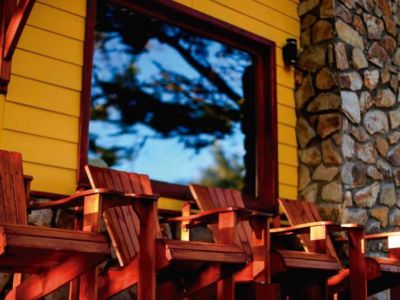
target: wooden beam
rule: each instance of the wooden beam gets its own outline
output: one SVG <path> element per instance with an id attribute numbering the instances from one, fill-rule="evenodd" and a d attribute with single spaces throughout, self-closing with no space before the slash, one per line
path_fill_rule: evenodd
<path id="1" fill-rule="evenodd" d="M 29 16 L 33 6 L 36 0 L 20 0 L 16 9 L 12 16 L 12 17 L 7 27 L 5 38 L 3 57 L 6 60 L 10 61 L 23 30 L 24 27 Z"/>
<path id="2" fill-rule="evenodd" d="M 139 268 L 138 283 L 138 300 L 156 300 L 156 226 L 157 212 L 156 201 L 151 203 L 141 203 L 140 207 L 137 208 L 136 211 L 140 220 L 139 248 L 138 263 Z"/>
<path id="3" fill-rule="evenodd" d="M 92 261 L 90 257 L 77 254 L 60 265 L 38 275 L 31 275 L 28 279 L 24 280 L 21 284 L 11 290 L 7 295 L 5 299 L 7 300 L 16 299 L 29 299 L 33 300 L 40 299 L 66 283 L 72 280 L 85 270 L 98 263 L 98 258 Z"/>
<path id="4" fill-rule="evenodd" d="M 84 200 L 83 231 L 94 232 L 100 232 L 100 225 L 102 209 L 102 199 L 100 194 L 96 194 L 94 195 L 86 196 Z M 79 299 L 85 300 L 98 299 L 98 268 L 94 268 L 80 276 L 79 285 Z"/>
<path id="5" fill-rule="evenodd" d="M 11 62 L 3 59 L 4 55 L 4 48 L 7 28 L 9 23 L 16 8 L 16 0 L 0 0 L 0 93 L 6 93 L 7 85 L 10 79 L 11 69 Z"/>
<path id="6" fill-rule="evenodd" d="M 10 80 L 11 70 L 11 62 L 13 54 L 27 20 L 34 4 L 36 0 L 20 0 L 18 3 L 17 0 L 0 0 L 0 93 L 6 93 L 8 84 Z"/>
<path id="7" fill-rule="evenodd" d="M 122 268 L 114 269 L 110 268 L 105 275 L 99 277 L 99 291 L 98 295 L 100 300 L 108 299 L 114 295 L 122 291 L 127 289 L 132 286 L 138 282 L 138 272 L 139 264 L 138 257 L 135 257 L 129 264 Z"/>

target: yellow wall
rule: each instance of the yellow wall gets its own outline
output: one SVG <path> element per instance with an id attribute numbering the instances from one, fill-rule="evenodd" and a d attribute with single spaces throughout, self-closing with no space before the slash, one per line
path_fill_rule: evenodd
<path id="1" fill-rule="evenodd" d="M 4 115 L 2 125 L 3 129 L 0 136 L 1 148 L 11 150 L 22 151 L 24 158 L 24 172 L 34 176 L 33 189 L 42 191 L 65 194 L 71 193 L 75 190 L 78 147 L 79 109 L 83 58 L 83 46 L 86 5 L 84 0 L 37 0 L 19 42 L 13 58 L 11 79 L 5 101 L 0 96 L 0 114 L 4 109 Z"/>
<path id="2" fill-rule="evenodd" d="M 74 192 L 75 187 L 78 150 L 79 105 L 82 73 L 84 29 L 86 0 L 37 0 L 17 48 L 12 65 L 12 75 L 6 100 L 0 96 L 0 115 L 4 114 L 0 139 L 1 148 L 20 151 L 24 154 L 26 173 L 34 176 L 33 189 L 49 192 L 66 194 Z M 281 197 L 295 199 L 297 194 L 297 162 L 295 128 L 296 117 L 294 107 L 294 76 L 293 69 L 285 68 L 282 59 L 282 46 L 286 39 L 293 37 L 298 38 L 300 28 L 297 13 L 297 0 L 176 0 L 190 7 L 276 42 L 277 50 L 279 163 L 279 192 Z"/>
<path id="3" fill-rule="evenodd" d="M 295 130 L 296 120 L 294 96 L 294 68 L 285 68 L 282 58 L 282 47 L 287 38 L 294 38 L 298 39 L 300 35 L 300 26 L 297 11 L 298 0 L 176 0 L 179 2 L 199 11 L 226 22 L 231 23 L 246 30 L 266 38 L 275 42 L 277 46 L 276 50 L 277 64 L 278 119 L 279 161 L 279 196 L 283 198 L 297 199 L 297 146 Z"/>

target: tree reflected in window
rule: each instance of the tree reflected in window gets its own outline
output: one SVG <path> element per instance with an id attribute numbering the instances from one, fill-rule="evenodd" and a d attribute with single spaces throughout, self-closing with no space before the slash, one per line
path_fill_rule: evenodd
<path id="1" fill-rule="evenodd" d="M 243 51 L 176 26 L 156 20 L 121 7 L 101 2 L 98 6 L 94 60 L 92 98 L 92 107 L 90 127 L 90 157 L 103 159 L 109 166 L 148 174 L 154 179 L 170 182 L 181 183 L 197 182 L 209 185 L 237 188 L 253 191 L 255 174 L 254 129 L 255 94 L 252 56 Z"/>

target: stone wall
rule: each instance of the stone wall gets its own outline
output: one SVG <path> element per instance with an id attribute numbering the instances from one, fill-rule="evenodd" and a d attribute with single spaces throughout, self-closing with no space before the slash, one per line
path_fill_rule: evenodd
<path id="1" fill-rule="evenodd" d="M 355 222 L 365 224 L 368 232 L 385 231 L 400 228 L 400 154 L 400 106 L 399 102 L 400 40 L 400 0 L 302 0 L 299 5 L 299 15 L 301 19 L 301 51 L 298 62 L 296 101 L 298 118 L 297 133 L 299 148 L 299 192 L 300 198 L 318 203 L 322 213 L 325 217 L 342 222 Z M 375 246 L 374 252 L 382 246 Z"/>

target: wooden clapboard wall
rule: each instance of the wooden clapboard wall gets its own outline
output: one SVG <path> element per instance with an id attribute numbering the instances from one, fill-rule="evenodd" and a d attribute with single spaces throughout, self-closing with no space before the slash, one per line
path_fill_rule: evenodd
<path id="1" fill-rule="evenodd" d="M 33 189 L 46 192 L 66 194 L 73 192 L 75 188 L 78 151 L 80 95 L 82 75 L 84 28 L 85 24 L 86 0 L 37 0 L 18 44 L 12 64 L 12 75 L 8 93 L 5 99 L 0 94 L 0 115 L 3 120 L 0 141 L 1 148 L 23 152 L 25 172 L 34 176 Z M 300 27 L 297 11 L 298 0 L 176 0 L 182 4 L 276 42 L 277 46 L 278 116 L 279 162 L 279 197 L 295 199 L 297 195 L 297 148 L 295 132 L 296 120 L 294 98 L 294 68 L 285 68 L 282 59 L 282 46 L 287 38 L 299 38 Z"/>
<path id="2" fill-rule="evenodd" d="M 8 92 L 2 108 L 3 117 L 1 139 L 1 148 L 23 152 L 25 173 L 34 175 L 33 189 L 48 192 L 64 194 L 72 193 L 75 189 L 76 183 L 76 173 L 78 154 L 78 138 L 80 98 L 83 58 L 83 47 L 86 5 L 85 0 L 37 0 L 25 27 L 16 49 L 12 63 L 12 74 Z"/>

